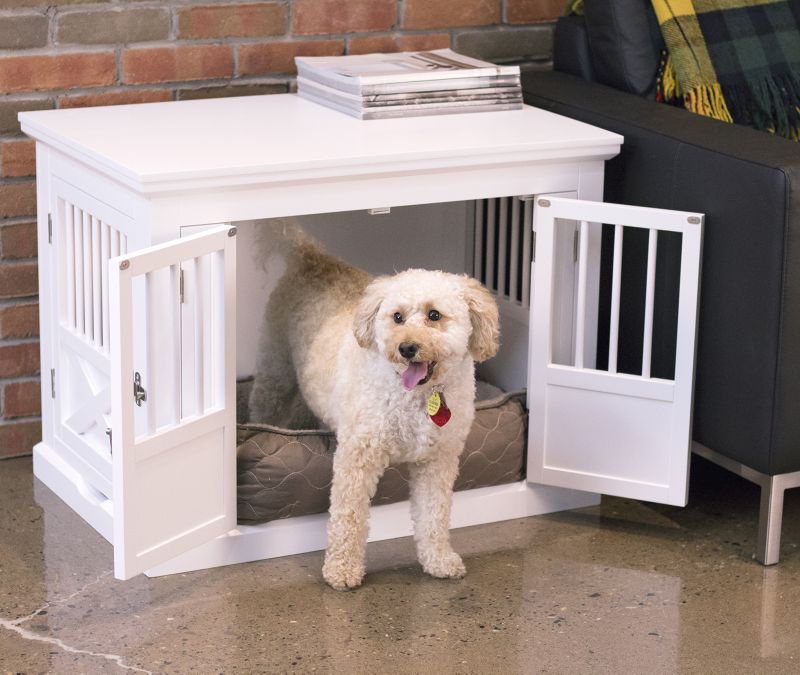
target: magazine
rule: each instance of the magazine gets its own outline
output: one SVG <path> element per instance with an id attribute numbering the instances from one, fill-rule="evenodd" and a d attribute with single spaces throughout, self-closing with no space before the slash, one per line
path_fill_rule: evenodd
<path id="1" fill-rule="evenodd" d="M 459 79 L 494 78 L 519 78 L 519 66 L 500 66 L 459 54 L 449 49 L 441 49 L 422 52 L 383 53 L 334 57 L 295 57 L 298 74 L 306 79 L 324 83 L 331 87 L 359 94 L 366 93 L 365 87 L 380 85 L 395 85 L 401 83 L 428 83 Z"/>
<path id="2" fill-rule="evenodd" d="M 507 110 L 520 110 L 523 106 L 521 100 L 513 102 L 493 101 L 442 103 L 427 105 L 393 106 L 367 109 L 331 100 L 318 97 L 309 92 L 299 91 L 298 94 L 303 98 L 363 120 L 378 119 L 474 112 L 485 112 Z"/>
<path id="3" fill-rule="evenodd" d="M 488 86 L 475 88 L 413 92 L 390 93 L 357 95 L 298 77 L 297 81 L 299 90 L 311 92 L 317 97 L 362 105 L 366 107 L 402 104 L 406 105 L 434 103 L 438 101 L 471 101 L 485 99 L 521 99 L 520 87 L 510 86 Z"/>

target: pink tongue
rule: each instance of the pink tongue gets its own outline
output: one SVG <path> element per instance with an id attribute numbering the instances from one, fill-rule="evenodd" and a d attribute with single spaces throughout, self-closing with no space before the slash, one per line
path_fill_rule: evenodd
<path id="1" fill-rule="evenodd" d="M 427 375 L 428 367 L 428 362 L 411 362 L 402 375 L 402 383 L 406 390 L 411 390 Z"/>

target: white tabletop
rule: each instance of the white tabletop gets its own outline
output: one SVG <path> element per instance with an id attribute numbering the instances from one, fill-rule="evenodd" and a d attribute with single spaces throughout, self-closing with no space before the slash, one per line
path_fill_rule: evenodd
<path id="1" fill-rule="evenodd" d="M 288 172 L 342 172 L 371 172 L 396 169 L 404 164 L 417 169 L 459 159 L 470 165 L 501 156 L 516 162 L 589 153 L 610 157 L 618 152 L 622 136 L 526 105 L 523 110 L 362 121 L 290 94 L 27 112 L 19 114 L 23 130 L 32 137 L 142 190 L 159 182 L 218 177 L 288 176 Z"/>

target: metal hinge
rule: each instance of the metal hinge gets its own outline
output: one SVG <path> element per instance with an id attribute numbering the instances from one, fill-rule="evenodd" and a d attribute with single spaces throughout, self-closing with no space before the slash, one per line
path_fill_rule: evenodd
<path id="1" fill-rule="evenodd" d="M 181 269 L 179 279 L 179 286 L 180 304 L 185 303 L 185 296 L 184 275 L 184 271 L 185 270 Z"/>
<path id="2" fill-rule="evenodd" d="M 380 215 L 387 214 L 391 212 L 391 207 L 378 207 L 374 208 L 371 208 L 367 210 L 370 215 Z"/>
<path id="3" fill-rule="evenodd" d="M 134 381 L 134 397 L 136 405 L 141 407 L 142 403 L 147 400 L 146 391 L 141 384 L 141 377 L 139 372 L 135 372 Z"/>
<path id="4" fill-rule="evenodd" d="M 52 214 L 48 213 L 47 217 L 48 221 L 48 243 L 52 244 L 53 225 L 52 222 Z"/>
<path id="5" fill-rule="evenodd" d="M 51 375 L 51 398 L 55 399 L 56 397 L 55 375 L 55 369 L 51 369 L 50 373 Z"/>
<path id="6" fill-rule="evenodd" d="M 112 431 L 111 427 L 107 427 L 105 431 L 105 433 L 108 437 L 109 443 L 109 452 L 113 455 Z"/>
<path id="7" fill-rule="evenodd" d="M 535 263 L 536 257 L 536 241 L 537 233 L 533 229 L 531 239 L 531 261 Z"/>

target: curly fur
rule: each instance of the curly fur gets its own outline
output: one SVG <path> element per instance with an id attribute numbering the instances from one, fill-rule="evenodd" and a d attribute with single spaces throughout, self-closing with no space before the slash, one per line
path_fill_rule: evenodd
<path id="1" fill-rule="evenodd" d="M 407 462 L 411 478 L 410 501 L 418 557 L 425 571 L 436 577 L 461 577 L 465 566 L 448 541 L 452 490 L 461 453 L 474 416 L 474 362 L 493 357 L 499 346 L 498 310 L 492 296 L 473 278 L 436 271 L 413 269 L 391 276 L 375 278 L 329 255 L 291 225 L 265 225 L 264 245 L 285 255 L 287 269 L 267 304 L 258 364 L 250 404 L 251 420 L 289 426 L 312 426 L 315 416 L 337 433 L 326 556 L 323 568 L 324 579 L 335 589 L 355 588 L 362 582 L 370 500 L 387 465 Z M 426 401 L 434 389 L 443 393 L 453 416 L 443 428 L 435 425 L 426 413 Z M 404 374 L 411 360 L 435 364 L 428 377 L 408 390 Z M 410 359 L 402 356 L 399 345 L 415 344 L 418 352 Z M 430 318 L 433 308 L 441 315 L 437 321 Z"/>

